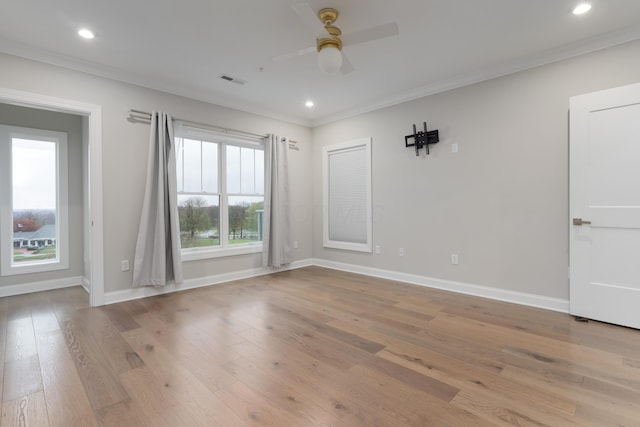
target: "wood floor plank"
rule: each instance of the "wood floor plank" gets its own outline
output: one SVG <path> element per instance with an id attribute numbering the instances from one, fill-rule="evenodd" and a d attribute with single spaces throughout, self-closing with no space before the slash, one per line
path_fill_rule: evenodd
<path id="1" fill-rule="evenodd" d="M 114 372 L 121 373 L 133 368 L 137 367 L 138 360 L 135 355 L 130 346 L 122 337 L 116 327 L 102 309 L 80 309 L 64 323 L 67 330 L 73 329 L 85 341 L 87 346 L 89 346 L 102 356 L 102 360 L 107 362 Z"/>
<path id="2" fill-rule="evenodd" d="M 59 323 L 68 320 L 79 310 L 85 309 L 89 307 L 89 300 L 88 295 L 82 286 L 74 286 L 76 287 L 71 287 L 52 290 L 47 292 L 51 305 L 55 312 Z"/>
<path id="3" fill-rule="evenodd" d="M 429 395 L 377 370 L 364 365 L 358 365 L 350 369 L 350 373 L 355 374 L 358 380 L 349 390 L 353 394 L 361 395 L 364 400 L 374 400 L 385 407 L 385 411 L 406 425 L 419 427 L 437 424 L 448 425 L 455 423 L 462 425 L 485 426 L 493 426 L 493 423 L 480 417 L 465 409 L 447 405 L 442 405 L 437 401 L 432 400 Z"/>
<path id="4" fill-rule="evenodd" d="M 459 332 L 477 339 L 488 338 L 497 343 L 504 343 L 514 347 L 518 347 L 527 349 L 536 346 L 538 353 L 545 354 L 553 357 L 564 358 L 568 353 L 577 361 L 587 364 L 619 366 L 622 359 L 620 355 L 591 348 L 587 349 L 579 343 L 557 339 L 534 333 L 515 333 L 509 328 L 502 325 L 484 323 L 470 318 L 446 314 L 439 317 L 432 322 L 432 327 L 450 331 L 454 328 L 463 330 Z"/>
<path id="5" fill-rule="evenodd" d="M 300 419 L 300 425 L 336 425 L 340 423 L 333 415 L 317 405 L 308 393 L 303 389 L 272 380 L 267 372 L 243 357 L 242 357 L 224 365 L 224 368 L 245 385 L 250 388 L 262 398 L 281 410 L 294 415 Z"/>
<path id="6" fill-rule="evenodd" d="M 463 390 L 451 401 L 454 406 L 462 408 L 483 418 L 491 422 L 504 426 L 536 426 L 553 427 L 558 426 L 577 427 L 582 425 L 572 417 L 575 414 L 568 415 L 558 412 L 551 412 L 545 406 L 535 410 L 530 404 L 524 404 L 519 400 L 510 398 L 490 391 L 474 392 Z"/>
<path id="7" fill-rule="evenodd" d="M 37 354 L 33 329 L 33 324 L 28 295 L 20 295 L 7 298 L 7 314 L 6 341 L 5 362 L 8 362 L 30 357 Z"/>
<path id="8" fill-rule="evenodd" d="M 136 404 L 147 423 L 155 427 L 194 426 L 207 426 L 196 419 L 197 415 L 192 413 L 182 402 L 174 398 L 170 392 L 148 367 L 143 367 L 130 370 L 121 374 L 120 379 L 123 386 Z M 102 408 L 98 411 L 103 413 L 112 407 Z M 125 425 L 131 422 L 128 418 Z M 122 409 L 121 405 L 116 407 Z"/>
<path id="9" fill-rule="evenodd" d="M 564 339 L 580 344 L 584 346 L 618 354 L 626 358 L 637 358 L 640 353 L 640 344 L 639 340 L 633 339 L 633 330 L 629 328 L 622 328 L 614 325 L 598 322 L 578 322 L 573 317 L 567 322 L 557 322 L 553 326 L 554 330 L 559 331 Z"/>
<path id="10" fill-rule="evenodd" d="M 282 322 L 277 319 L 270 319 L 270 322 L 260 330 L 256 329 L 250 329 L 239 334 L 243 337 L 253 342 L 261 342 L 275 340 L 290 345 L 294 348 L 307 353 L 320 360 L 333 366 L 343 369 L 347 369 L 352 366 L 370 358 L 372 354 L 355 347 L 331 339 L 307 329 Z"/>
<path id="11" fill-rule="evenodd" d="M 217 333 L 212 334 L 204 328 L 183 326 L 167 323 L 163 320 L 164 316 L 159 316 L 154 313 L 146 313 L 135 317 L 136 321 L 146 330 L 164 342 L 170 343 L 175 341 L 177 343 L 173 347 L 180 343 L 184 344 L 185 348 L 194 347 L 209 358 L 211 363 L 221 365 L 227 362 L 235 359 L 240 356 L 233 349 L 233 344 L 243 341 L 243 338 L 232 333 L 228 334 L 233 336 L 226 340 L 220 341 L 216 340 Z"/>
<path id="12" fill-rule="evenodd" d="M 438 380 L 422 374 L 398 364 L 394 363 L 382 358 L 375 357 L 368 360 L 363 365 L 394 378 L 399 381 L 424 393 L 446 402 L 450 402 L 460 390 L 460 389 L 444 382 Z"/>
<path id="13" fill-rule="evenodd" d="M 109 306 L 101 307 L 101 309 L 105 314 L 116 329 L 120 332 L 129 331 L 127 330 L 135 329 L 140 327 L 138 323 L 134 319 L 132 315 L 125 309 L 120 305 L 111 305 Z"/>
<path id="14" fill-rule="evenodd" d="M 291 323 L 292 325 L 301 326 L 327 337 L 360 349 L 370 353 L 375 353 L 384 348 L 384 345 L 333 327 L 320 320 L 316 320 L 301 314 L 296 310 L 280 308 L 270 304 L 267 305 L 269 317 L 278 317 L 281 321 Z M 333 320 L 331 317 L 327 321 Z"/>
<path id="15" fill-rule="evenodd" d="M 88 398 L 70 354 L 67 349 L 63 334 L 60 330 L 46 330 L 36 331 L 36 338 L 40 360 L 40 366 L 47 410 L 51 426 L 81 426 L 92 427 L 98 425 Z"/>
<path id="16" fill-rule="evenodd" d="M 620 359 L 617 363 L 608 363 L 605 361 L 599 366 L 591 361 L 586 363 L 581 362 L 582 357 L 571 358 L 567 358 L 560 356 L 557 357 L 537 351 L 532 345 L 531 349 L 510 346 L 506 346 L 503 350 L 504 355 L 514 356 L 521 359 L 532 360 L 539 364 L 554 366 L 560 366 L 563 371 L 606 382 L 610 382 L 635 391 L 640 391 L 640 378 L 638 378 L 637 373 L 631 373 L 624 365 Z M 501 359 L 513 361 L 513 357 L 509 359 L 501 356 Z"/>
<path id="17" fill-rule="evenodd" d="M 248 341 L 237 345 L 239 351 L 245 358 L 268 374 L 270 380 L 275 384 L 282 384 L 303 392 L 317 405 L 341 421 L 343 425 L 350 427 L 385 426 L 404 426 L 400 422 L 380 411 L 378 406 L 369 402 L 357 401 L 347 390 L 336 386 L 348 373 L 332 367 L 318 360 L 287 345 L 279 345 L 272 342 L 265 348 Z"/>
<path id="18" fill-rule="evenodd" d="M 61 330 L 55 313 L 50 303 L 49 296 L 47 292 L 36 292 L 27 296 L 30 303 L 31 315 L 34 331 L 35 333 L 39 332 Z"/>
<path id="19" fill-rule="evenodd" d="M 387 360 L 418 372 L 461 389 L 483 394 L 488 390 L 498 395 L 506 395 L 513 399 L 534 402 L 537 406 L 547 408 L 565 414 L 572 414 L 575 410 L 576 403 L 558 393 L 543 392 L 525 387 L 511 380 L 506 380 L 499 375 L 468 364 L 450 359 L 443 355 L 408 344 L 392 346 L 380 352 L 378 356 Z"/>
<path id="20" fill-rule="evenodd" d="M 123 333 L 123 336 L 132 347 L 140 356 L 144 362 L 147 369 L 153 371 L 155 383 L 162 384 L 166 392 L 170 394 L 171 398 L 189 411 L 190 415 L 198 425 L 223 425 L 227 426 L 240 425 L 239 420 L 226 405 L 222 403 L 218 397 L 194 376 L 177 360 L 150 334 L 142 329 L 135 329 Z"/>
<path id="21" fill-rule="evenodd" d="M 576 402 L 575 414 L 585 413 L 585 408 L 592 408 L 590 412 L 595 413 L 602 412 L 605 419 L 613 419 L 609 414 L 619 414 L 622 419 L 630 419 L 637 418 L 640 413 L 640 400 L 631 396 L 615 397 L 592 390 L 584 389 L 581 382 L 565 381 L 563 377 L 550 375 L 512 366 L 508 366 L 501 375 L 518 383 L 524 388 L 536 389 L 544 393 L 558 394 Z"/>
<path id="22" fill-rule="evenodd" d="M 233 351 L 226 352 L 225 356 L 219 356 L 221 348 L 217 348 L 215 352 L 203 351 L 200 346 L 194 344 L 183 335 L 167 327 L 158 318 L 147 315 L 141 315 L 137 318 L 139 324 L 160 343 L 178 361 L 195 377 L 211 391 L 216 391 L 225 385 L 233 383 L 236 379 L 223 369 L 221 365 L 240 356 Z M 214 346 L 206 342 L 206 349 Z M 234 357 L 226 357 L 232 353 Z"/>
<path id="23" fill-rule="evenodd" d="M 405 410 L 399 400 L 377 391 L 368 384 L 364 383 L 359 375 L 350 375 L 338 368 L 316 360 L 313 354 L 298 354 L 294 359 L 303 358 L 308 359 L 307 369 L 319 370 L 315 382 L 326 380 L 328 386 L 335 392 L 340 391 L 349 400 L 336 406 L 343 408 L 350 408 L 362 405 L 368 408 L 374 408 L 378 411 L 382 411 L 384 415 L 378 419 L 391 419 L 395 421 L 390 425 L 430 425 L 424 423 L 427 411 L 423 413 L 410 409 Z M 273 345 L 273 341 L 256 339 L 256 343 L 266 349 Z M 248 331 L 242 334 L 251 338 L 265 337 L 260 332 L 254 337 L 250 337 Z M 288 346 L 287 342 L 281 342 L 279 345 Z M 376 425 L 381 423 L 372 424 L 353 424 L 356 425 Z M 283 350 L 282 354 L 287 354 L 287 350 Z M 359 402 L 354 406 L 353 401 Z M 358 368 L 357 364 L 353 369 Z"/>
<path id="24" fill-rule="evenodd" d="M 473 320 L 446 314 L 433 320 L 433 328 L 439 328 L 445 325 L 443 329 L 461 334 L 469 339 L 498 342 L 503 344 L 503 353 L 508 353 L 527 358 L 533 358 L 553 364 L 571 365 L 571 371 L 605 380 L 627 384 L 638 390 L 640 386 L 640 371 L 623 365 L 621 356 L 600 350 L 586 347 L 576 344 L 533 334 L 518 334 L 501 326 L 487 324 Z"/>
<path id="25" fill-rule="evenodd" d="M 2 409 L 2 417 L 0 421 L 0 427 L 45 427 L 50 426 L 45 403 L 44 394 L 41 390 L 32 394 L 26 395 L 10 401 L 3 402 Z"/>
<path id="26" fill-rule="evenodd" d="M 5 368 L 3 386 L 3 401 L 11 401 L 43 390 L 42 380 L 38 355 L 35 354 L 29 357 L 24 357 L 16 360 L 5 362 Z"/>
<path id="27" fill-rule="evenodd" d="M 137 401 L 130 399 L 95 411 L 96 419 L 100 427 L 125 427 L 129 426 L 134 427 L 155 427 L 138 406 Z"/>
<path id="28" fill-rule="evenodd" d="M 611 408 L 600 408 L 598 407 L 580 403 L 577 408 L 575 416 L 575 420 L 578 424 L 583 426 L 604 427 L 635 426 L 640 425 L 638 421 L 638 412 L 631 414 L 617 412 Z"/>
<path id="29" fill-rule="evenodd" d="M 633 359 L 625 357 L 624 359 L 623 357 L 623 365 L 637 369 L 640 369 L 640 359 Z M 640 352 L 638 355 L 640 356 Z"/>
<path id="30" fill-rule="evenodd" d="M 262 426 L 297 427 L 305 425 L 357 427 L 454 426 L 640 426 L 640 331 L 596 322 L 577 322 L 569 315 L 318 267 L 308 267 L 91 309 L 88 296 L 81 286 L 0 299 L 0 375 L 2 411 L 0 425 L 153 427 L 160 426 Z"/>
<path id="31" fill-rule="evenodd" d="M 118 372 L 114 370 L 102 351 L 101 347 L 92 345 L 100 336 L 95 336 L 72 320 L 62 322 L 61 327 L 67 348 L 75 365 L 88 398 L 94 410 L 108 407 L 120 402 L 127 400 L 129 396 L 121 384 Z"/>
<path id="32" fill-rule="evenodd" d="M 291 413 L 285 411 L 273 405 L 265 398 L 254 391 L 243 383 L 239 381 L 220 390 L 215 394 L 232 409 L 241 421 L 243 423 L 250 426 L 299 426 L 306 425 L 303 419 Z"/>

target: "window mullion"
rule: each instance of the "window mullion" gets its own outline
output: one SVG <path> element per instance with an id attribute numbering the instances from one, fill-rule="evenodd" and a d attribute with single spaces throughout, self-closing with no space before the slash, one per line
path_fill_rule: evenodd
<path id="1" fill-rule="evenodd" d="M 243 147 L 240 147 L 239 152 L 239 192 L 242 193 L 243 191 L 243 160 L 242 162 L 243 156 Z"/>
<path id="2" fill-rule="evenodd" d="M 219 205 L 220 203 L 220 239 L 221 247 L 228 247 L 229 243 L 228 239 L 229 231 L 228 208 L 227 183 L 226 152 L 226 144 L 220 142 L 219 147 L 219 180 L 220 186 L 219 190 L 220 198 Z"/>
<path id="3" fill-rule="evenodd" d="M 199 188 L 201 193 L 204 192 L 204 187 L 203 183 L 204 177 L 204 168 L 205 166 L 204 161 L 204 157 L 203 152 L 204 154 L 203 145 L 203 141 L 200 141 L 200 184 Z"/>

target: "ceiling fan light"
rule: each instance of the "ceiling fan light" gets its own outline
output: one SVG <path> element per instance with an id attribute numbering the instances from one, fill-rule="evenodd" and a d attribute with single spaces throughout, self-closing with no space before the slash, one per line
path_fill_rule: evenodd
<path id="1" fill-rule="evenodd" d="M 341 52 L 338 48 L 334 46 L 329 45 L 323 47 L 318 54 L 318 64 L 321 70 L 327 73 L 335 73 L 339 71 L 342 65 L 342 56 Z"/>
<path id="2" fill-rule="evenodd" d="M 573 13 L 573 14 L 577 15 L 581 15 L 586 13 L 590 10 L 592 6 L 588 3 L 580 3 L 574 8 Z"/>
<path id="3" fill-rule="evenodd" d="M 90 30 L 86 28 L 82 28 L 77 31 L 78 35 L 85 39 L 92 39 L 95 37 L 94 33 Z"/>

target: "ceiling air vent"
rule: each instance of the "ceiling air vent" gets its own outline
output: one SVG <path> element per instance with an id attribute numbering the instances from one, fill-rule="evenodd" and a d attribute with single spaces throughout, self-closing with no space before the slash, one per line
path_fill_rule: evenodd
<path id="1" fill-rule="evenodd" d="M 218 78 L 219 78 L 226 81 L 241 85 L 243 85 L 247 83 L 246 81 L 241 79 L 235 78 L 225 74 L 223 74 L 218 76 Z"/>

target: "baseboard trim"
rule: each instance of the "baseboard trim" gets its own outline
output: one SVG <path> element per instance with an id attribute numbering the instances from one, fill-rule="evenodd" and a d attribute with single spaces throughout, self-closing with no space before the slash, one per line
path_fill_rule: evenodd
<path id="1" fill-rule="evenodd" d="M 105 293 L 105 305 L 121 302 L 170 293 L 203 287 L 222 284 L 227 282 L 261 276 L 281 271 L 285 271 L 314 265 L 312 259 L 294 261 L 294 262 L 286 267 L 278 268 L 255 268 L 186 280 L 181 285 L 169 285 L 162 287 L 149 287 L 135 288 L 109 292 Z"/>
<path id="2" fill-rule="evenodd" d="M 84 276 L 82 278 L 82 284 L 83 288 L 88 292 L 86 293 L 90 293 L 91 286 L 90 285 L 90 279 Z"/>
<path id="3" fill-rule="evenodd" d="M 80 276 L 75 276 L 73 277 L 33 282 L 23 284 L 9 285 L 0 287 L 0 297 L 5 297 L 25 294 L 29 293 L 45 291 L 76 286 L 81 286 L 83 283 L 83 278 Z"/>
<path id="4" fill-rule="evenodd" d="M 561 299 L 502 289 L 473 284 L 452 281 L 387 270 L 320 259 L 314 259 L 314 265 L 327 268 L 375 277 L 398 281 L 421 286 L 502 301 L 564 313 L 569 313 L 569 301 Z"/>
<path id="5" fill-rule="evenodd" d="M 561 299 L 467 283 L 434 278 L 406 273 L 320 259 L 305 259 L 294 262 L 288 266 L 279 269 L 267 268 L 255 268 L 187 280 L 179 286 L 173 285 L 162 287 L 153 287 L 135 288 L 105 293 L 105 304 L 110 304 L 127 301 L 184 290 L 220 284 L 228 282 L 311 266 L 316 266 L 407 283 L 432 288 L 502 301 L 564 313 L 569 313 L 569 301 Z M 82 286 L 88 293 L 90 288 L 89 278 L 80 276 L 5 286 L 0 287 L 0 297 L 4 297 L 76 286 Z"/>
<path id="6" fill-rule="evenodd" d="M 127 301 L 185 290 L 221 284 L 232 281 L 265 275 L 280 271 L 286 271 L 311 266 L 316 266 L 392 280 L 437 289 L 512 303 L 564 313 L 569 313 L 569 301 L 561 299 L 467 283 L 434 278 L 406 273 L 320 259 L 306 259 L 293 262 L 290 266 L 280 269 L 262 268 L 247 269 L 239 271 L 186 280 L 180 285 L 170 285 L 163 287 L 153 287 L 135 288 L 105 293 L 105 304 L 110 304 Z"/>

